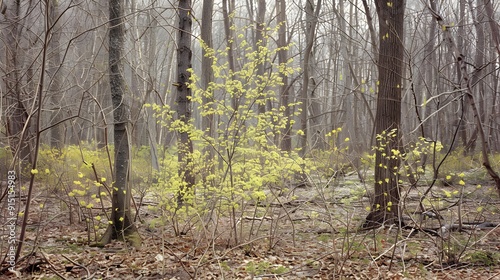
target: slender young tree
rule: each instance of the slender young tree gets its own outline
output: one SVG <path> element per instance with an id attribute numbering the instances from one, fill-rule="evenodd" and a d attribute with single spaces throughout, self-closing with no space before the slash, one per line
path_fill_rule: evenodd
<path id="1" fill-rule="evenodd" d="M 312 60 L 312 53 L 316 35 L 316 26 L 318 21 L 319 13 L 321 9 L 322 1 L 318 0 L 315 6 L 313 0 L 307 0 L 305 8 L 306 18 L 306 44 L 304 52 L 303 65 L 303 81 L 301 94 L 299 99 L 302 103 L 300 107 L 301 111 L 299 116 L 300 120 L 300 126 L 302 133 L 299 140 L 300 152 L 301 157 L 305 155 L 307 148 L 307 143 L 309 131 L 308 128 L 308 110 L 311 102 L 309 97 L 310 87 L 310 64 Z"/>
<path id="2" fill-rule="evenodd" d="M 233 45 L 234 37 L 234 33 L 231 27 L 234 26 L 234 22 L 233 18 L 234 16 L 235 0 L 222 0 L 222 10 L 224 26 L 225 38 L 227 49 L 227 58 L 229 66 L 229 71 L 232 73 L 236 72 L 234 53 L 234 43 Z M 239 104 L 239 99 L 235 96 L 231 98 L 231 105 L 234 110 L 236 110 Z"/>
<path id="3" fill-rule="evenodd" d="M 133 246 L 139 246 L 140 242 L 136 228 L 133 222 L 130 208 L 131 194 L 130 187 L 128 183 L 130 163 L 129 130 L 129 122 L 130 110 L 126 101 L 125 94 L 126 90 L 123 72 L 123 66 L 122 61 L 125 35 L 123 17 L 123 9 L 124 2 L 119 0 L 109 0 L 109 31 L 108 35 L 109 43 L 109 77 L 111 96 L 113 108 L 114 130 L 114 178 L 112 197 L 112 204 L 111 221 L 102 239 L 102 243 L 107 244 L 113 239 L 123 239 L 131 242 Z"/>
<path id="4" fill-rule="evenodd" d="M 495 183 L 499 196 L 500 194 L 500 177 L 496 171 L 493 168 L 489 159 L 489 153 L 490 151 L 488 139 L 485 134 L 479 110 L 472 91 L 471 78 L 467 70 L 466 56 L 461 52 L 447 27 L 444 23 L 444 20 L 437 10 L 435 1 L 430 1 L 429 8 L 434 18 L 443 31 L 444 38 L 448 45 L 455 55 L 456 63 L 458 65 L 457 69 L 460 73 L 461 80 L 460 81 L 460 87 L 464 90 L 465 98 L 467 98 L 471 107 L 474 119 L 476 123 L 476 128 L 479 135 L 482 145 L 481 144 L 482 163 L 488 173 Z M 486 6 L 486 11 L 488 16 L 488 9 Z M 492 29 L 493 33 L 496 29 Z"/>
<path id="5" fill-rule="evenodd" d="M 51 32 L 51 38 L 48 45 L 49 51 L 47 74 L 50 80 L 49 85 L 51 118 L 50 123 L 56 125 L 50 129 L 50 145 L 55 148 L 62 149 L 64 142 L 64 134 L 63 125 L 59 124 L 63 118 L 62 110 L 61 106 L 62 100 L 61 88 L 62 84 L 62 76 L 60 64 L 61 64 L 60 44 L 61 30 L 60 21 L 58 20 L 59 14 L 59 1 L 55 0 L 51 0 L 47 2 L 48 4 L 48 8 L 49 24 Z"/>
<path id="6" fill-rule="evenodd" d="M 212 37 L 213 11 L 213 0 L 203 0 L 202 20 L 201 29 L 201 38 L 204 43 L 204 47 L 202 49 L 202 68 L 201 85 L 203 89 L 208 90 L 210 83 L 214 80 L 214 76 L 212 68 L 213 59 L 207 55 L 207 48 L 213 48 Z M 215 137 L 215 122 L 213 114 L 208 114 L 202 117 L 202 129 L 208 137 L 213 138 Z M 214 107 L 212 105 L 206 105 L 214 100 L 213 92 L 210 92 L 209 96 L 203 95 L 203 105 L 210 107 L 205 109 L 208 111 Z M 211 160 L 214 155 L 213 149 L 208 146 L 207 151 Z"/>
<path id="7" fill-rule="evenodd" d="M 379 226 L 385 222 L 392 223 L 399 221 L 399 203 L 400 197 L 398 185 L 398 169 L 400 161 L 399 153 L 401 114 L 401 95 L 404 52 L 403 40 L 405 0 L 397 1 L 375 0 L 376 8 L 379 19 L 379 38 L 378 77 L 377 109 L 375 120 L 375 131 L 377 135 L 377 144 L 375 170 L 375 196 L 371 211 L 367 217 L 363 227 L 367 228 L 375 226 Z"/>
<path id="8" fill-rule="evenodd" d="M 256 21 L 255 25 L 256 29 L 255 38 L 255 49 L 258 53 L 260 47 L 266 46 L 265 37 L 265 23 L 264 23 L 266 11 L 266 0 L 258 0 L 258 7 Z M 261 115 L 266 112 L 266 106 L 265 101 L 265 97 L 262 93 L 258 105 L 258 111 Z M 261 63 L 257 67 L 257 71 L 256 75 L 263 78 L 265 70 L 265 62 Z"/>
<path id="9" fill-rule="evenodd" d="M 177 80 L 176 84 L 177 90 L 176 102 L 177 108 L 177 117 L 183 125 L 185 127 L 190 125 L 192 112 L 191 103 L 191 90 L 188 86 L 191 75 L 188 70 L 192 68 L 191 31 L 192 27 L 191 4 L 191 0 L 180 0 L 178 5 L 179 23 L 178 27 L 177 70 Z M 183 180 L 178 196 L 178 207 L 184 203 L 184 195 L 195 183 L 195 178 L 190 166 L 191 160 L 191 155 L 193 152 L 193 145 L 187 129 L 181 129 L 178 135 L 178 151 L 179 175 Z"/>
<path id="10" fill-rule="evenodd" d="M 282 79 L 283 84 L 281 87 L 280 100 L 280 104 L 284 109 L 284 113 L 286 117 L 288 117 L 285 127 L 282 129 L 281 134 L 282 139 L 280 145 L 282 150 L 285 151 L 290 152 L 292 148 L 291 135 L 291 118 L 292 120 L 290 105 L 289 107 L 290 99 L 289 97 L 290 87 L 287 75 L 280 74 Z M 276 16 L 279 24 L 277 45 L 280 49 L 278 52 L 278 60 L 280 64 L 285 64 L 288 59 L 288 52 L 286 47 L 287 43 L 286 38 L 287 23 L 286 10 L 286 0 L 276 0 Z"/>
<path id="11" fill-rule="evenodd" d="M 23 102 L 24 97 L 22 93 L 21 75 L 20 70 L 21 60 L 19 54 L 21 51 L 21 34 L 20 30 L 22 26 L 20 17 L 21 9 L 19 1 L 7 1 L 1 3 L 3 16 L 7 25 L 2 31 L 2 39 L 5 46 L 5 74 L 3 77 L 6 92 L 3 96 L 5 99 L 5 122 L 9 145 L 15 159 L 20 159 L 22 163 L 27 164 L 31 159 L 31 150 L 29 136 L 28 113 Z"/>

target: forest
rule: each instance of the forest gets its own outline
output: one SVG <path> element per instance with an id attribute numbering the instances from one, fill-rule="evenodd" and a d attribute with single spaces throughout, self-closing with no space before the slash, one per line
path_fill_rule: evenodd
<path id="1" fill-rule="evenodd" d="M 0 279 L 500 279 L 500 6 L 493 0 L 131 0 L 0 0 Z"/>

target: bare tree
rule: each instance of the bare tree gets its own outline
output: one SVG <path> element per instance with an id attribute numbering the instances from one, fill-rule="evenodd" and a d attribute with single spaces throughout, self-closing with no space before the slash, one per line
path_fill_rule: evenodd
<path id="1" fill-rule="evenodd" d="M 283 151 L 290 152 L 292 148 L 291 135 L 291 121 L 292 117 L 291 113 L 291 109 L 289 105 L 290 101 L 290 96 L 291 86 L 288 80 L 288 75 L 280 74 L 282 79 L 283 85 L 281 86 L 280 99 L 280 104 L 284 109 L 284 114 L 287 118 L 286 126 L 282 129 L 281 134 L 282 139 L 280 144 Z M 278 52 L 278 58 L 279 64 L 283 64 L 287 63 L 288 57 L 287 43 L 286 36 L 287 27 L 286 6 L 286 0 L 276 0 L 276 15 L 279 27 L 278 30 L 278 36 L 277 47 L 281 49 Z"/>
<path id="2" fill-rule="evenodd" d="M 303 79 L 302 88 L 299 100 L 302 102 L 300 116 L 300 127 L 302 132 L 300 137 L 300 141 L 299 145 L 301 149 L 300 153 L 303 157 L 307 150 L 307 143 L 310 132 L 308 129 L 308 110 L 311 102 L 310 101 L 309 94 L 311 90 L 310 85 L 310 80 L 311 76 L 310 73 L 311 69 L 310 64 L 313 58 L 311 58 L 316 35 L 316 26 L 318 21 L 319 13 L 321 9 L 322 1 L 318 0 L 315 6 L 312 0 L 307 0 L 305 9 L 306 17 L 306 45 L 304 50 L 303 65 Z"/>
<path id="3" fill-rule="evenodd" d="M 258 53 L 259 51 L 259 47 L 263 47 L 266 46 L 265 37 L 265 28 L 266 28 L 264 20 L 265 20 L 266 6 L 266 0 L 258 0 L 258 7 L 256 20 L 255 27 L 255 43 L 254 47 Z M 258 112 L 262 114 L 266 112 L 266 106 L 265 101 L 265 97 L 262 93 L 261 99 L 258 104 Z M 263 77 L 265 70 L 265 61 L 258 64 L 256 73 L 257 77 Z M 261 89 L 264 91 L 264 88 Z M 261 86 L 264 87 L 264 85 Z"/>
<path id="4" fill-rule="evenodd" d="M 452 53 L 455 57 L 458 70 L 461 78 L 460 83 L 460 87 L 464 92 L 465 98 L 467 98 L 471 107 L 477 130 L 480 139 L 482 143 L 481 150 L 483 165 L 490 176 L 494 180 L 499 196 L 500 194 L 500 177 L 492 167 L 489 158 L 489 152 L 490 152 L 488 140 L 485 134 L 482 121 L 480 115 L 472 90 L 471 78 L 467 71 L 467 65 L 465 61 L 466 56 L 463 54 L 457 46 L 447 26 L 444 22 L 444 18 L 437 11 L 434 1 L 430 1 L 429 8 L 434 18 L 443 31 L 445 40 L 449 46 Z"/>
<path id="5" fill-rule="evenodd" d="M 110 220 L 111 222 L 102 238 L 102 243 L 107 244 L 113 239 L 125 239 L 131 242 L 135 246 L 139 246 L 140 240 L 135 226 L 132 219 L 130 206 L 131 194 L 129 183 L 130 152 L 129 139 L 129 120 L 130 112 L 127 104 L 125 95 L 126 91 L 123 70 L 122 60 L 125 37 L 123 18 L 123 9 L 124 2 L 119 0 L 110 0 L 109 5 L 109 68 L 109 78 L 112 102 L 113 106 L 114 134 L 114 180 L 112 196 L 112 210 Z"/>
<path id="6" fill-rule="evenodd" d="M 222 0 L 222 11 L 224 22 L 225 39 L 227 47 L 227 57 L 229 65 L 229 70 L 232 74 L 236 71 L 234 54 L 234 46 L 233 41 L 235 40 L 232 28 L 234 24 L 233 18 L 234 16 L 235 0 Z M 232 108 L 236 110 L 238 106 L 239 102 L 238 98 L 235 96 L 231 98 Z"/>
<path id="7" fill-rule="evenodd" d="M 26 96 L 22 91 L 21 76 L 21 65 L 19 56 L 21 51 L 21 25 L 19 24 L 21 21 L 20 1 L 10 1 L 6 3 L 2 2 L 2 12 L 6 22 L 6 26 L 2 31 L 4 39 L 5 49 L 5 69 L 4 82 L 6 87 L 6 91 L 4 95 L 6 107 L 4 109 L 6 118 L 5 122 L 9 145 L 14 156 L 14 158 L 19 159 L 25 163 L 30 162 L 31 152 L 31 144 L 29 132 L 28 114 L 23 101 Z"/>
<path id="8" fill-rule="evenodd" d="M 204 0 L 203 5 L 201 31 L 201 38 L 204 44 L 202 51 L 202 65 L 201 87 L 208 92 L 208 96 L 204 94 L 202 102 L 208 111 L 214 106 L 210 105 L 214 98 L 213 91 L 208 90 L 210 84 L 214 78 L 212 67 L 213 59 L 207 55 L 207 48 L 213 48 L 212 35 L 213 13 L 213 0 Z M 215 122 L 213 114 L 208 114 L 202 117 L 202 129 L 208 137 L 213 138 L 215 137 Z M 214 155 L 213 148 L 208 147 L 209 158 L 212 159 Z"/>
<path id="9" fill-rule="evenodd" d="M 379 18 L 379 34 L 378 83 L 377 110 L 375 118 L 375 131 L 377 135 L 377 142 L 375 168 L 375 181 L 374 185 L 375 195 L 371 211 L 366 218 L 363 227 L 367 228 L 380 225 L 386 222 L 393 223 L 399 220 L 399 202 L 400 198 L 398 182 L 399 178 L 397 170 L 400 162 L 399 152 L 401 115 L 401 97 L 404 51 L 403 39 L 404 23 L 405 1 L 391 1 L 375 0 L 377 13 Z"/>
<path id="10" fill-rule="evenodd" d="M 188 86 L 191 75 L 188 70 L 192 67 L 191 64 L 192 55 L 191 46 L 191 31 L 192 27 L 191 4 L 191 0 L 180 0 L 178 5 L 179 23 L 178 27 L 177 62 L 177 80 L 176 84 L 177 90 L 176 100 L 177 110 L 177 117 L 185 127 L 189 127 L 192 121 L 191 117 L 192 113 L 191 102 L 191 90 Z M 185 192 L 189 191 L 195 184 L 195 178 L 190 165 L 192 160 L 193 146 L 188 130 L 184 128 L 178 134 L 178 152 L 179 174 L 182 179 L 182 184 L 178 196 L 178 207 L 183 204 L 183 199 Z"/>
<path id="11" fill-rule="evenodd" d="M 64 128 L 61 122 L 63 118 L 62 108 L 61 107 L 62 103 L 61 82 L 62 84 L 61 62 L 60 44 L 61 28 L 59 18 L 59 1 L 55 0 L 51 0 L 47 2 L 48 6 L 49 25 L 51 36 L 48 46 L 48 50 L 49 54 L 48 59 L 47 75 L 49 79 L 50 107 L 49 109 L 51 113 L 50 124 L 54 126 L 49 130 L 50 134 L 50 143 L 52 147 L 60 149 L 64 146 Z"/>

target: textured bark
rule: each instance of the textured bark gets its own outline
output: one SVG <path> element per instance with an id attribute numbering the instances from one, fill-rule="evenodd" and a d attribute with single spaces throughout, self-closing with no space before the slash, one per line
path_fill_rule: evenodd
<path id="1" fill-rule="evenodd" d="M 227 47 L 227 56 L 229 67 L 230 73 L 235 73 L 234 49 L 233 44 L 234 37 L 233 32 L 231 28 L 234 24 L 233 19 L 234 14 L 233 14 L 235 6 L 235 0 L 222 0 L 222 10 L 224 22 L 225 38 L 226 43 Z M 231 99 L 231 105 L 234 110 L 237 110 L 238 105 L 240 102 L 237 96 L 233 96 Z"/>
<path id="2" fill-rule="evenodd" d="M 498 93 L 494 92 L 491 104 L 491 117 L 489 121 L 489 130 L 488 137 L 491 142 L 490 146 L 496 151 L 500 151 L 500 135 L 499 131 L 500 125 L 498 122 L 497 111 L 498 101 Z M 478 0 L 478 2 L 484 2 L 484 6 L 491 32 L 492 42 L 491 42 L 495 47 L 498 54 L 500 54 L 500 28 L 497 22 L 494 17 L 494 10 L 492 0 Z M 498 79 L 494 79 L 493 83 L 494 87 L 495 90 L 498 83 Z"/>
<path id="3" fill-rule="evenodd" d="M 484 2 L 485 11 L 487 15 L 488 19 L 488 21 L 491 31 L 491 35 L 495 44 L 498 54 L 500 54 L 500 28 L 494 18 L 494 10 L 492 2 L 492 0 L 483 0 Z"/>
<path id="4" fill-rule="evenodd" d="M 485 60 L 484 55 L 487 51 L 485 47 L 486 45 L 483 23 L 485 19 L 482 9 L 481 10 L 479 5 L 476 11 L 477 15 L 473 18 L 474 25 L 477 33 L 476 41 L 475 56 L 474 61 L 475 69 L 471 75 L 471 82 L 470 80 L 471 87 L 474 91 L 474 95 L 480 100 L 478 102 L 481 106 L 480 110 L 481 114 L 480 119 L 484 123 L 487 112 L 484 107 L 484 99 L 485 89 L 483 76 L 485 76 L 485 67 L 484 62 Z M 470 135 L 466 144 L 464 148 L 465 153 L 472 154 L 474 153 L 477 141 L 478 135 L 478 131 L 477 126 Z M 477 2 L 482 2 L 481 0 Z"/>
<path id="5" fill-rule="evenodd" d="M 352 70 L 351 60 L 352 56 L 352 28 L 347 28 L 346 23 L 347 19 L 342 15 L 350 14 L 345 8 L 343 1 L 339 1 L 339 9 L 334 8 L 334 13 L 337 18 L 339 31 L 341 35 L 339 40 L 340 42 L 340 54 L 342 59 L 341 66 L 342 77 L 339 82 L 341 89 L 341 112 L 339 120 L 338 120 L 340 124 L 348 124 L 342 132 L 345 136 L 353 137 L 349 144 L 350 147 L 349 152 L 354 152 L 354 147 L 355 143 L 362 139 L 355 138 L 355 125 L 359 117 L 355 111 L 357 109 L 355 105 L 355 96 L 353 92 L 353 86 L 354 72 Z M 349 26 L 353 26 L 353 22 L 349 22 Z M 352 21 L 352 15 L 349 20 Z"/>
<path id="6" fill-rule="evenodd" d="M 19 159 L 24 165 L 31 161 L 31 150 L 29 130 L 28 118 L 28 114 L 22 100 L 24 99 L 21 89 L 21 84 L 19 54 L 21 47 L 19 46 L 20 42 L 20 26 L 19 22 L 20 18 L 20 1 L 9 1 L 9 3 L 4 3 L 4 17 L 8 27 L 2 30 L 4 39 L 6 53 L 5 54 L 5 76 L 3 77 L 6 87 L 6 91 L 4 96 L 5 100 L 5 104 L 6 130 L 10 147 L 13 154 L 14 158 Z"/>
<path id="7" fill-rule="evenodd" d="M 128 183 L 130 162 L 129 131 L 129 125 L 130 109 L 127 104 L 125 96 L 126 88 L 123 73 L 123 67 L 122 62 L 124 43 L 123 1 L 117 0 L 109 0 L 109 31 L 108 35 L 109 43 L 109 78 L 112 104 L 113 108 L 114 130 L 114 159 L 115 163 L 114 168 L 111 221 L 112 221 L 102 239 L 102 243 L 108 243 L 113 239 L 122 239 L 131 241 L 134 246 L 138 246 L 140 241 L 137 238 L 137 231 L 132 219 L 130 206 L 131 194 L 130 187 Z"/>
<path id="8" fill-rule="evenodd" d="M 399 203 L 400 197 L 398 183 L 399 177 L 397 172 L 400 162 L 398 155 L 400 140 L 401 108 L 401 96 L 404 50 L 403 40 L 405 1 L 398 1 L 388 2 L 384 0 L 375 0 L 376 7 L 379 18 L 379 49 L 378 68 L 379 76 L 378 83 L 377 110 L 375 120 L 375 133 L 383 137 L 377 138 L 377 144 L 375 168 L 375 196 L 371 211 L 362 227 L 367 228 L 381 225 L 385 223 L 396 223 L 399 219 Z"/>
<path id="9" fill-rule="evenodd" d="M 436 57 L 436 53 L 434 49 L 436 42 L 436 24 L 433 20 L 429 24 L 429 38 L 424 50 L 425 54 L 424 66 L 425 80 L 425 89 L 422 94 L 420 101 L 419 99 L 420 104 L 425 104 L 430 97 L 431 99 L 437 91 L 437 87 L 438 79 L 434 78 L 437 77 L 435 61 Z M 426 137 L 432 137 L 435 135 L 433 129 L 435 126 L 435 119 L 433 118 L 429 120 L 422 123 L 421 136 L 425 138 Z M 437 106 L 436 102 L 430 102 L 425 106 L 421 106 L 421 119 L 424 120 L 435 111 L 437 110 Z"/>
<path id="10" fill-rule="evenodd" d="M 375 29 L 373 26 L 373 19 L 371 15 L 370 9 L 366 0 L 362 0 L 362 2 L 364 9 L 366 17 L 368 27 L 370 35 L 370 40 L 372 47 L 373 59 L 376 59 L 378 50 L 378 46 L 376 42 L 376 38 L 377 38 L 376 34 Z"/>
<path id="11" fill-rule="evenodd" d="M 281 136 L 282 138 L 280 144 L 283 151 L 290 152 L 292 148 L 291 139 L 291 109 L 289 105 L 290 87 L 287 75 L 281 74 L 283 85 L 281 86 L 280 99 L 281 106 L 284 107 L 284 114 L 287 119 L 286 125 L 281 131 Z M 276 0 L 276 10 L 278 23 L 280 24 L 278 32 L 278 40 L 277 42 L 278 48 L 282 48 L 278 52 L 278 58 L 279 64 L 283 64 L 287 62 L 288 58 L 288 52 L 285 47 L 286 47 L 286 30 L 287 26 L 286 9 L 286 0 Z"/>
<path id="12" fill-rule="evenodd" d="M 460 126 L 460 131 L 459 135 L 462 143 L 462 147 L 467 147 L 467 127 L 466 125 L 469 121 L 469 116 L 468 116 L 470 100 L 467 95 L 463 97 L 463 102 L 461 110 L 457 110 L 458 114 L 457 118 L 461 119 Z M 458 27 L 458 35 L 456 39 L 456 47 L 460 53 L 465 53 L 466 51 L 464 44 L 464 40 L 466 37 L 466 33 L 464 25 L 460 24 Z M 465 22 L 465 0 L 460 0 L 459 5 L 459 22 Z M 460 84 L 463 78 L 461 74 L 466 74 L 459 70 L 460 65 L 456 63 L 457 73 L 457 84 Z M 466 149 L 465 149 L 463 154 L 466 154 Z"/>
<path id="13" fill-rule="evenodd" d="M 265 47 L 266 45 L 264 36 L 265 30 L 265 22 L 264 24 L 266 9 L 266 0 L 258 0 L 258 8 L 256 21 L 255 26 L 256 26 L 255 43 L 255 50 L 259 53 L 259 47 Z M 258 111 L 261 115 L 266 112 L 265 96 L 261 93 L 260 99 L 261 99 L 258 103 Z M 257 74 L 256 72 L 257 77 L 263 77 L 265 70 L 265 62 L 263 61 L 257 65 Z M 261 90 L 265 90 L 262 87 Z"/>
<path id="14" fill-rule="evenodd" d="M 212 38 L 213 10 L 213 0 L 204 0 L 203 3 L 202 15 L 201 34 L 201 38 L 207 48 L 213 48 Z M 207 90 L 210 84 L 214 78 L 212 67 L 213 59 L 206 56 L 206 50 L 204 47 L 202 50 L 202 68 L 201 85 L 202 89 Z M 215 132 L 214 115 L 210 114 L 202 117 L 202 129 L 208 137 L 213 138 L 215 137 Z M 202 96 L 202 101 L 204 106 L 210 102 L 213 102 L 213 92 L 208 93 L 210 94 Z M 213 155 L 212 149 L 210 149 L 210 155 Z M 211 108 L 207 108 L 208 110 Z"/>
<path id="15" fill-rule="evenodd" d="M 49 0 L 49 22 L 51 37 L 48 46 L 48 51 L 49 55 L 48 60 L 47 75 L 50 80 L 48 85 L 49 89 L 50 110 L 51 114 L 50 119 L 50 124 L 54 126 L 49 130 L 50 134 L 50 145 L 54 148 L 61 149 L 64 144 L 64 125 L 59 123 L 63 120 L 63 115 L 61 106 L 63 98 L 61 91 L 62 75 L 60 66 L 61 64 L 60 41 L 61 33 L 60 24 L 58 20 L 59 14 L 59 1 L 55 0 Z"/>
<path id="16" fill-rule="evenodd" d="M 303 63 L 303 79 L 302 88 L 299 100 L 301 103 L 301 111 L 299 117 L 302 134 L 299 139 L 300 155 L 303 156 L 307 153 L 307 143 L 309 131 L 308 130 L 308 111 L 310 103 L 309 97 L 310 87 L 309 85 L 310 81 L 310 65 L 312 52 L 315 40 L 316 28 L 322 1 L 318 0 L 315 6 L 312 0 L 307 0 L 305 9 L 306 17 L 306 46 L 304 50 Z"/>
<path id="17" fill-rule="evenodd" d="M 191 31 L 192 27 L 191 6 L 191 0 L 180 0 L 178 8 L 179 20 L 178 30 L 177 69 L 177 80 L 176 84 L 177 90 L 176 102 L 177 108 L 177 117 L 185 126 L 189 126 L 191 122 L 191 90 L 188 86 L 191 74 L 188 70 L 191 66 L 192 51 L 191 50 Z M 193 145 L 188 132 L 184 130 L 178 133 L 178 151 L 179 175 L 183 180 L 183 184 L 178 195 L 178 207 L 184 203 L 183 195 L 194 186 L 195 180 L 191 165 L 193 149 Z"/>

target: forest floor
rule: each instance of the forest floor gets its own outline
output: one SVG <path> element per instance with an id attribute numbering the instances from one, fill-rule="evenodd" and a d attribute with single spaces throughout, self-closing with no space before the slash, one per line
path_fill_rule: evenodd
<path id="1" fill-rule="evenodd" d="M 162 226 L 151 223 L 159 214 L 145 206 L 140 207 L 138 227 L 142 240 L 141 248 L 133 248 L 117 241 L 102 248 L 89 246 L 94 237 L 94 232 L 88 230 L 86 221 L 70 221 L 68 210 L 56 195 L 39 192 L 33 201 L 44 204 L 43 208 L 33 207 L 22 259 L 17 264 L 17 274 L 22 279 L 500 279 L 500 200 L 494 188 L 474 184 L 451 186 L 436 185 L 422 202 L 426 209 L 436 211 L 423 213 L 417 206 L 428 185 L 403 190 L 403 213 L 407 226 L 401 229 L 395 226 L 362 231 L 358 230 L 368 212 L 369 200 L 365 187 L 370 189 L 370 184 L 363 184 L 354 176 L 332 180 L 322 185 L 304 184 L 282 193 L 269 205 L 247 205 L 248 211 L 240 214 L 237 226 L 238 244 L 235 244 L 230 218 L 221 217 L 217 218 L 217 231 L 208 228 L 202 229 L 192 220 L 180 225 L 182 234 L 175 234 L 172 225 L 167 223 Z M 146 197 L 143 204 L 155 204 L 154 198 Z M 2 239 L 1 251 L 5 254 L 5 239 Z M 439 213 L 440 219 L 426 218 Z M 4 273 L 0 278 L 13 276 Z"/>

